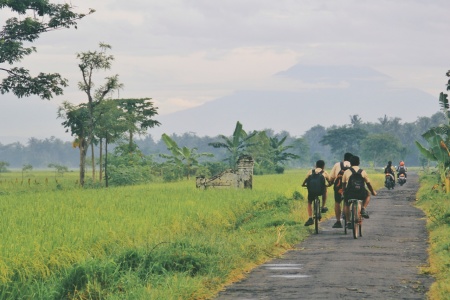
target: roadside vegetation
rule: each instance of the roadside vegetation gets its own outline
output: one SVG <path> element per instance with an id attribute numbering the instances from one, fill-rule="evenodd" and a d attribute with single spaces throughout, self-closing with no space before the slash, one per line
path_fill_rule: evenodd
<path id="1" fill-rule="evenodd" d="M 33 171 L 33 179 L 21 181 L 21 172 L 2 173 L 0 180 L 1 194 L 0 210 L 3 214 L 0 223 L 0 299 L 209 299 L 226 284 L 239 279 L 253 267 L 283 253 L 305 238 L 311 231 L 303 226 L 306 216 L 305 189 L 299 186 L 307 170 L 289 170 L 285 174 L 258 176 L 254 178 L 253 190 L 224 189 L 196 190 L 194 180 L 185 180 L 174 183 L 159 183 L 102 189 L 82 189 L 73 182 L 79 175 L 75 172 L 69 172 L 55 179 L 54 172 Z M 372 175 L 378 188 L 382 185 L 383 174 Z"/>
<path id="2" fill-rule="evenodd" d="M 443 190 L 441 184 L 437 184 L 440 180 L 440 176 L 439 172 L 423 174 L 420 179 L 420 189 L 417 196 L 418 199 L 417 206 L 423 210 L 427 216 L 427 228 L 429 232 L 429 265 L 422 268 L 422 272 L 428 273 L 434 277 L 435 281 L 432 285 L 428 293 L 428 299 L 447 299 L 450 292 L 450 199 L 450 195 Z"/>

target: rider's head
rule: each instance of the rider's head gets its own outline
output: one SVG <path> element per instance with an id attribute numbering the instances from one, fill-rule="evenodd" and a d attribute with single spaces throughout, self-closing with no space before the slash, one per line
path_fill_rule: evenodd
<path id="1" fill-rule="evenodd" d="M 392 161 L 388 161 L 388 166 L 391 166 L 392 165 Z"/>
<path id="2" fill-rule="evenodd" d="M 318 160 L 316 163 L 316 168 L 322 168 L 322 170 L 325 166 L 325 162 L 322 160 Z"/>
<path id="3" fill-rule="evenodd" d="M 360 162 L 360 160 L 359 156 L 353 156 L 350 158 L 350 162 L 351 166 L 359 166 Z"/>
<path id="4" fill-rule="evenodd" d="M 344 154 L 344 161 L 350 161 L 350 159 L 353 155 L 350 153 L 348 152 Z"/>
<path id="5" fill-rule="evenodd" d="M 404 162 L 402 161 L 398 164 L 400 164 L 400 166 L 404 166 Z"/>

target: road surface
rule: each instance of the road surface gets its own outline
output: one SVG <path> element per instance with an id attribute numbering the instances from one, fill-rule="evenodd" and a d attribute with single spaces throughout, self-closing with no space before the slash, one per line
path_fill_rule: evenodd
<path id="1" fill-rule="evenodd" d="M 420 267 L 427 265 L 427 234 L 423 212 L 413 206 L 418 186 L 418 175 L 409 172 L 407 183 L 402 186 L 396 185 L 395 190 L 379 189 L 377 197 L 372 197 L 368 210 L 371 218 L 363 221 L 363 237 L 354 240 L 351 231 L 344 235 L 344 230 L 331 228 L 335 221 L 334 217 L 321 223 L 318 235 L 313 234 L 282 257 L 269 262 L 256 268 L 243 280 L 229 286 L 217 296 L 217 300 L 238 299 L 368 299 L 426 299 L 426 293 L 433 280 L 431 276 L 420 274 Z M 328 215 L 334 214 L 330 211 Z"/>

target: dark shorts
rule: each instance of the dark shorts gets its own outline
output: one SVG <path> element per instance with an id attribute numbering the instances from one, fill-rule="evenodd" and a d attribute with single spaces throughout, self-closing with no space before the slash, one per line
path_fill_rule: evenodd
<path id="1" fill-rule="evenodd" d="M 365 190 L 365 195 L 363 195 L 359 197 L 348 197 L 348 196 L 344 194 L 344 204 L 348 206 L 349 206 L 348 200 L 351 199 L 357 199 L 365 201 L 365 200 L 369 194 L 369 192 L 366 188 Z"/>
<path id="2" fill-rule="evenodd" d="M 342 194 L 338 193 L 340 192 L 334 191 L 334 196 L 336 204 L 337 203 L 341 203 L 343 199 L 343 198 Z"/>
<path id="3" fill-rule="evenodd" d="M 317 196 L 311 195 L 308 193 L 308 195 L 307 200 L 308 198 L 308 203 L 312 203 L 316 197 Z M 320 194 L 319 197 L 322 197 L 323 200 L 323 197 L 326 193 L 326 188 L 321 196 Z"/>

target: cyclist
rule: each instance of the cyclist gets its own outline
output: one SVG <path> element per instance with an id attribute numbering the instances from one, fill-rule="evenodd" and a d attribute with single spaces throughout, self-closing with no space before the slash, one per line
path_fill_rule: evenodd
<path id="1" fill-rule="evenodd" d="M 342 228 L 341 217 L 341 205 L 343 198 L 342 175 L 351 165 L 349 160 L 353 155 L 347 152 L 344 155 L 343 161 L 335 163 L 330 173 L 330 180 L 331 184 L 334 184 L 334 195 L 335 203 L 334 208 L 336 219 L 336 223 L 331 228 Z"/>
<path id="2" fill-rule="evenodd" d="M 388 163 L 384 170 L 385 175 L 386 174 L 389 174 L 391 178 L 391 182 L 392 180 L 395 184 L 395 171 L 396 171 L 394 167 L 392 165 L 392 161 L 388 161 Z"/>
<path id="3" fill-rule="evenodd" d="M 400 174 L 404 174 L 405 176 L 406 179 L 407 177 L 407 173 L 406 175 L 407 169 L 404 162 L 402 161 L 400 161 L 399 166 L 397 168 L 397 178 L 398 178 Z"/>
<path id="4" fill-rule="evenodd" d="M 349 204 L 348 201 L 350 199 L 356 199 L 363 200 L 361 211 L 361 215 L 365 218 L 370 218 L 366 210 L 366 209 L 369 204 L 370 200 L 370 194 L 364 186 L 364 182 L 367 187 L 372 195 L 375 196 L 377 195 L 372 186 L 366 172 L 359 167 L 360 162 L 360 158 L 357 156 L 352 156 L 350 159 L 351 167 L 344 172 L 342 180 L 344 187 L 344 211 L 346 215 L 346 219 L 350 220 Z M 357 175 L 353 179 L 354 174 L 358 174 L 359 173 L 362 178 L 361 189 L 355 191 L 354 185 L 356 182 Z M 351 229 L 351 223 L 347 223 L 347 228 Z"/>
<path id="5" fill-rule="evenodd" d="M 311 180 L 314 171 L 314 175 L 318 174 L 323 176 L 324 180 L 320 188 L 320 191 L 314 192 L 308 188 L 308 202 L 307 211 L 309 218 L 303 226 L 309 226 L 314 224 L 314 221 L 312 217 L 312 203 L 315 199 L 316 196 L 322 196 L 322 205 L 321 212 L 324 213 L 328 211 L 328 209 L 325 205 L 327 196 L 327 186 L 325 180 L 328 182 L 328 186 L 330 185 L 329 174 L 324 170 L 325 164 L 324 160 L 318 160 L 315 165 L 315 169 L 309 170 L 304 181 L 303 180 L 302 186 L 308 187 L 309 182 L 311 187 Z"/>

